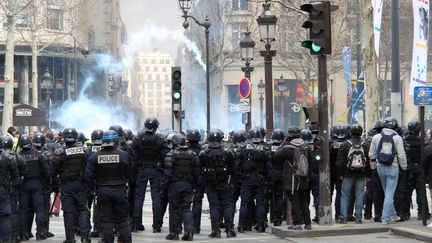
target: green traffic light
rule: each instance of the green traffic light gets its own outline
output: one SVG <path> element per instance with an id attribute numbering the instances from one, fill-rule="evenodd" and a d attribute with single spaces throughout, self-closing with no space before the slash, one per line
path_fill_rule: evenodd
<path id="1" fill-rule="evenodd" d="M 312 42 L 312 43 L 311 47 L 313 51 L 317 53 L 321 51 L 322 47 L 321 46 L 316 44 Z"/>
<path id="2" fill-rule="evenodd" d="M 173 99 L 175 100 L 179 100 L 181 97 L 181 93 L 177 91 L 173 93 Z"/>
<path id="3" fill-rule="evenodd" d="M 315 155 L 315 160 L 320 161 L 321 159 L 321 155 Z"/>

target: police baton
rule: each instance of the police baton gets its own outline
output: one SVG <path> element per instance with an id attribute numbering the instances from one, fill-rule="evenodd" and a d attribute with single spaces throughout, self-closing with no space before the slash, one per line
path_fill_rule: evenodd
<path id="1" fill-rule="evenodd" d="M 49 215 L 51 215 L 53 211 L 58 195 L 58 192 L 55 192 L 54 197 L 54 199 L 49 212 Z"/>

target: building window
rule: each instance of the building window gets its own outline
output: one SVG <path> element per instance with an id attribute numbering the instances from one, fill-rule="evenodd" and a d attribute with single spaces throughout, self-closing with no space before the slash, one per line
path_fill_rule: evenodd
<path id="1" fill-rule="evenodd" d="M 151 59 L 151 64 L 155 64 L 155 59 Z"/>
<path id="2" fill-rule="evenodd" d="M 169 81 L 169 75 L 165 75 L 165 79 L 163 80 L 168 81 Z M 169 87 L 169 86 L 168 85 L 168 87 Z"/>
<path id="3" fill-rule="evenodd" d="M 164 102 L 166 104 L 170 104 L 171 102 L 171 100 L 167 99 L 165 99 Z"/>
<path id="4" fill-rule="evenodd" d="M 247 23 L 233 23 L 232 28 L 232 45 L 233 49 L 238 47 L 239 45 L 239 43 L 244 34 L 244 33 L 247 29 Z"/>
<path id="5" fill-rule="evenodd" d="M 61 10 L 53 9 L 48 9 L 48 29 L 55 30 L 59 30 L 59 31 L 63 30 L 63 13 Z"/>
<path id="6" fill-rule="evenodd" d="M 158 90 L 159 90 L 163 87 L 160 86 L 162 86 L 160 82 L 159 81 L 156 85 Z"/>
<path id="7" fill-rule="evenodd" d="M 170 88 L 171 84 L 170 86 L 170 83 L 165 83 L 164 86 L 166 88 Z"/>
<path id="8" fill-rule="evenodd" d="M 154 68 L 153 66 L 153 70 L 154 72 L 158 72 L 158 67 L 155 66 Z"/>
<path id="9" fill-rule="evenodd" d="M 146 66 L 145 69 L 146 72 L 149 72 L 150 71 L 150 67 L 148 66 Z"/>
<path id="10" fill-rule="evenodd" d="M 151 82 L 150 81 L 147 85 L 148 89 L 153 89 L 153 83 Z"/>
<path id="11" fill-rule="evenodd" d="M 151 97 L 152 99 L 153 95 L 153 92 L 151 91 L 149 91 L 147 96 L 150 98 Z M 153 102 L 154 101 L 150 100 L 148 101 L 150 105 L 150 101 L 151 101 L 151 104 L 153 104 Z"/>
<path id="12" fill-rule="evenodd" d="M 170 64 L 170 60 L 168 59 L 167 58 L 165 64 Z"/>
<path id="13" fill-rule="evenodd" d="M 244 10 L 248 10 L 249 8 L 248 1 L 246 0 L 232 0 L 232 9 L 233 11 Z"/>
<path id="14" fill-rule="evenodd" d="M 162 101 L 161 100 L 157 100 L 156 102 L 156 106 L 160 107 L 161 105 L 162 107 Z"/>
<path id="15" fill-rule="evenodd" d="M 147 64 L 147 59 L 143 59 L 142 62 L 142 63 Z"/>
<path id="16" fill-rule="evenodd" d="M 160 62 L 160 64 L 164 64 L 164 59 L 161 59 Z"/>
<path id="17" fill-rule="evenodd" d="M 162 67 L 162 71 L 165 72 L 167 72 L 167 67 Z"/>
<path id="18" fill-rule="evenodd" d="M 158 91 L 157 93 L 157 97 L 160 98 L 161 98 L 162 94 L 161 91 Z"/>
<path id="19" fill-rule="evenodd" d="M 154 103 L 153 100 L 148 100 L 148 104 L 149 106 L 153 106 Z"/>
<path id="20" fill-rule="evenodd" d="M 148 81 L 152 80 L 152 76 L 153 75 L 149 74 L 147 76 Z"/>
<path id="21" fill-rule="evenodd" d="M 164 95 L 169 97 L 171 94 L 170 92 L 164 92 Z"/>
<path id="22" fill-rule="evenodd" d="M 160 81 L 160 75 L 158 73 L 156 76 L 156 81 Z"/>

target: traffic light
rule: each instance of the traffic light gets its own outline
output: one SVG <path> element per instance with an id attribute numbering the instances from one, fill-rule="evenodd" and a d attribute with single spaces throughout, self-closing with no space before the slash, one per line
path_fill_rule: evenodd
<path id="1" fill-rule="evenodd" d="M 181 102 L 182 95 L 181 90 L 181 67 L 172 67 L 172 103 L 175 104 L 180 104 Z"/>
<path id="2" fill-rule="evenodd" d="M 306 4 L 301 5 L 300 9 L 304 11 L 309 13 L 309 19 L 303 23 L 302 28 L 310 29 L 310 36 L 309 40 L 302 41 L 301 44 L 302 47 L 310 49 L 311 55 L 331 54 L 331 13 L 330 15 L 331 8 L 338 8 L 335 6 L 331 6 L 329 1 L 323 1 L 319 2 L 313 2 Z"/>

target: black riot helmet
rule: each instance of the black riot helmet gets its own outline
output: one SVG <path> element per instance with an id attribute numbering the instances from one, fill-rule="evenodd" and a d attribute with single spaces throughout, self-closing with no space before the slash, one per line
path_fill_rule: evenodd
<path id="1" fill-rule="evenodd" d="M 363 130 L 362 126 L 361 126 L 358 124 L 352 124 L 350 128 L 350 132 L 351 136 L 358 137 L 359 137 L 363 134 Z"/>
<path id="2" fill-rule="evenodd" d="M 218 129 L 213 129 L 208 133 L 207 140 L 210 143 L 221 143 L 223 138 L 223 133 Z"/>
<path id="3" fill-rule="evenodd" d="M 67 145 L 71 145 L 76 143 L 78 138 L 78 134 L 75 128 L 65 128 L 62 133 L 62 137 Z"/>
<path id="4" fill-rule="evenodd" d="M 101 146 L 105 148 L 109 147 L 113 148 L 117 147 L 118 141 L 118 137 L 119 139 L 117 132 L 113 130 L 108 130 L 103 133 L 102 141 L 102 145 Z"/>
<path id="5" fill-rule="evenodd" d="M 378 134 L 379 133 L 380 133 L 385 126 L 385 122 L 384 119 L 381 119 L 377 121 L 374 127 L 374 128 Z"/>
<path id="6" fill-rule="evenodd" d="M 188 141 L 200 141 L 201 139 L 201 135 L 198 129 L 189 129 L 188 131 L 187 129 L 186 135 L 187 133 L 186 137 Z"/>
<path id="7" fill-rule="evenodd" d="M 128 129 L 124 129 L 124 138 L 127 140 L 132 140 L 134 136 L 132 130 Z"/>
<path id="8" fill-rule="evenodd" d="M 84 133 L 80 132 L 78 134 L 77 142 L 86 143 L 84 142 L 88 141 L 88 137 L 87 139 L 86 136 L 85 137 Z"/>
<path id="9" fill-rule="evenodd" d="M 278 129 L 274 129 L 272 133 L 272 141 L 275 143 L 282 143 L 285 137 L 285 135 L 283 131 L 284 130 Z"/>
<path id="10" fill-rule="evenodd" d="M 384 123 L 384 127 L 390 129 L 394 130 L 398 128 L 398 122 L 395 118 L 391 117 L 387 117 L 386 119 L 385 117 Z"/>
<path id="11" fill-rule="evenodd" d="M 14 144 L 13 139 L 9 136 L 2 136 L 1 139 L 1 148 L 4 149 L 12 149 Z"/>
<path id="12" fill-rule="evenodd" d="M 330 137 L 335 139 L 338 137 L 339 129 L 338 131 L 339 126 L 338 125 L 334 125 L 331 127 L 330 136 Z"/>
<path id="13" fill-rule="evenodd" d="M 412 121 L 408 123 L 408 130 L 409 134 L 418 136 L 420 134 L 421 126 L 420 122 L 418 121 Z"/>
<path id="14" fill-rule="evenodd" d="M 97 129 L 93 131 L 91 135 L 91 139 L 93 144 L 97 145 L 101 145 L 102 144 L 103 130 L 99 129 Z"/>
<path id="15" fill-rule="evenodd" d="M 172 143 L 173 147 L 182 148 L 188 148 L 185 136 L 183 134 L 177 133 L 173 135 L 171 143 Z"/>
<path id="16" fill-rule="evenodd" d="M 258 129 L 254 128 L 249 130 L 248 135 L 249 140 L 253 143 L 259 143 L 263 142 L 263 137 L 261 131 Z"/>
<path id="17" fill-rule="evenodd" d="M 24 149 L 31 149 L 32 147 L 32 140 L 30 136 L 26 135 L 21 135 L 20 139 L 19 140 L 18 146 Z"/>
<path id="18" fill-rule="evenodd" d="M 122 138 L 124 136 L 124 132 L 122 126 L 118 125 L 111 125 L 109 129 L 110 130 L 112 130 L 116 132 L 118 136 L 118 137 Z"/>
<path id="19" fill-rule="evenodd" d="M 232 138 L 234 143 L 238 143 L 245 142 L 246 140 L 246 136 L 245 131 L 241 130 L 237 131 L 236 130 L 233 134 Z"/>
<path id="20" fill-rule="evenodd" d="M 148 117 L 144 123 L 145 131 L 148 132 L 154 133 L 157 129 L 159 125 L 159 121 L 158 120 L 156 117 L 150 117 L 149 119 Z"/>
<path id="21" fill-rule="evenodd" d="M 337 128 L 337 138 L 340 139 L 345 139 L 349 137 L 350 127 L 349 125 L 339 125 Z"/>
<path id="22" fill-rule="evenodd" d="M 313 140 L 313 136 L 311 131 L 308 129 L 302 129 L 300 135 L 301 138 L 305 141 L 311 141 Z"/>
<path id="23" fill-rule="evenodd" d="M 32 140 L 33 145 L 38 149 L 42 148 L 44 146 L 46 142 L 46 138 L 45 134 L 38 132 L 34 135 L 34 136 Z"/>
<path id="24" fill-rule="evenodd" d="M 292 127 L 288 128 L 288 130 L 287 137 L 291 139 L 300 138 L 301 138 L 301 129 L 298 127 Z"/>

